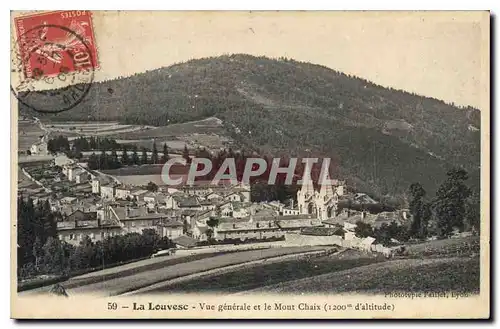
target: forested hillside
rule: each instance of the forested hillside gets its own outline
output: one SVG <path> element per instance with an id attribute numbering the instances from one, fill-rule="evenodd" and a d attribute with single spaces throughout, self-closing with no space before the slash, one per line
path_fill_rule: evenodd
<path id="1" fill-rule="evenodd" d="M 94 84 L 85 100 L 74 109 L 58 114 L 37 115 L 42 119 L 59 120 L 116 120 L 131 124 L 146 124 L 158 126 L 215 116 L 223 121 L 226 131 L 243 146 L 267 154 L 331 156 L 338 167 L 338 176 L 345 177 L 356 189 L 372 192 L 376 195 L 403 195 L 412 182 L 420 182 L 431 194 L 436 190 L 436 186 L 445 176 L 446 170 L 453 166 L 463 166 L 470 174 L 471 185 L 477 189 L 479 185 L 480 143 L 480 112 L 472 108 L 458 108 L 438 100 L 379 86 L 365 80 L 343 74 L 322 66 L 285 59 L 272 59 L 247 55 L 233 55 L 202 59 L 198 59 L 121 79 Z"/>

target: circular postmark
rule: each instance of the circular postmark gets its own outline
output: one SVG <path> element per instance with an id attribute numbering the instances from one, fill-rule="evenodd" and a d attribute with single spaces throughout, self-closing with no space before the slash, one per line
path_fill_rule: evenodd
<path id="1" fill-rule="evenodd" d="M 43 24 L 32 28 L 19 35 L 12 48 L 11 67 L 11 91 L 21 104 L 37 112 L 50 113 L 56 113 L 70 110 L 79 104 L 87 95 L 94 80 L 95 63 L 91 50 L 86 40 L 80 35 L 68 27 L 50 24 Z"/>

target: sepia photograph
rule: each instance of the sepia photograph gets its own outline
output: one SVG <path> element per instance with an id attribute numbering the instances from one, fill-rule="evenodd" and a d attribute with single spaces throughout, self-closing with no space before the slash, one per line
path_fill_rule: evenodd
<path id="1" fill-rule="evenodd" d="M 369 11 L 110 11 L 66 10 L 58 11 L 12 11 L 10 55 L 11 127 L 11 241 L 11 317 L 16 318 L 456 318 L 486 318 L 490 317 L 490 13 L 486 11 Z"/>

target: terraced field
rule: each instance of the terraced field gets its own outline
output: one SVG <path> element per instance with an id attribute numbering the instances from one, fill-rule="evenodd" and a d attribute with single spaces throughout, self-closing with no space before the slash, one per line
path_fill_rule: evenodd
<path id="1" fill-rule="evenodd" d="M 40 128 L 40 126 L 32 121 L 18 121 L 18 147 L 19 151 L 25 151 L 30 149 L 31 145 L 39 141 L 41 136 L 43 136 L 45 132 Z"/>

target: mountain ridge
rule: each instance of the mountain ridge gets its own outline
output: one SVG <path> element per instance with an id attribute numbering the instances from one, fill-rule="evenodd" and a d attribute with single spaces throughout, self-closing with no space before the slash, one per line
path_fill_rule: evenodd
<path id="1" fill-rule="evenodd" d="M 55 115 L 42 115 L 53 120 L 117 120 L 124 123 L 163 125 L 202 119 L 213 116 L 223 120 L 227 133 L 245 147 L 272 155 L 306 156 L 311 154 L 332 157 L 338 166 L 339 174 L 348 177 L 358 189 L 374 191 L 377 195 L 403 195 L 411 182 L 420 181 L 432 193 L 448 168 L 459 165 L 471 172 L 473 184 L 479 187 L 480 111 L 471 107 L 460 108 L 436 99 L 381 86 L 361 78 L 350 76 L 320 65 L 294 61 L 286 58 L 274 59 L 238 54 L 192 60 L 122 78 L 95 83 L 86 98 L 75 109 Z"/>

